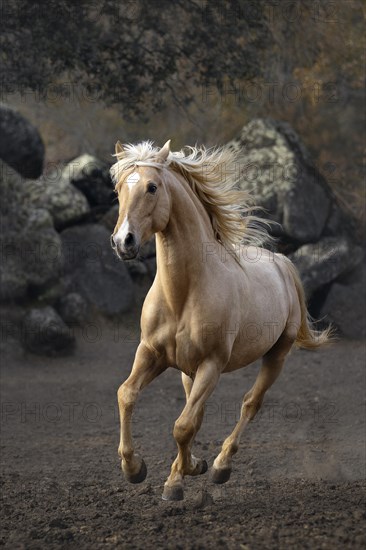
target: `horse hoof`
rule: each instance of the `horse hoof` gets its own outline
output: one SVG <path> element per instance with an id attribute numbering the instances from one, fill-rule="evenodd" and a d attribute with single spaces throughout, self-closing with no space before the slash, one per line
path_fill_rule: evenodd
<path id="1" fill-rule="evenodd" d="M 231 472 L 231 468 L 215 469 L 217 468 L 212 467 L 210 477 L 211 481 L 216 484 L 223 484 L 227 482 L 230 478 Z"/>
<path id="2" fill-rule="evenodd" d="M 131 483 L 135 484 L 140 483 L 144 481 L 147 475 L 147 468 L 145 463 L 143 459 L 142 458 L 141 466 L 139 472 L 135 474 L 131 474 L 125 473 L 126 480 Z"/>
<path id="3" fill-rule="evenodd" d="M 165 486 L 164 489 L 162 496 L 162 499 L 166 501 L 180 501 L 184 499 L 184 494 L 183 487 L 174 487 Z"/>
<path id="4" fill-rule="evenodd" d="M 200 475 L 201 475 L 207 472 L 208 468 L 208 465 L 206 460 L 202 460 L 201 464 L 201 468 L 199 474 Z"/>

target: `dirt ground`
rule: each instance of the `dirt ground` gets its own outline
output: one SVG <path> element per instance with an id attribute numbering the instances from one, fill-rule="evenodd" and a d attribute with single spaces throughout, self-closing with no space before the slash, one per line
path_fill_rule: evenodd
<path id="1" fill-rule="evenodd" d="M 268 393 L 261 411 L 244 435 L 230 481 L 221 487 L 213 485 L 206 474 L 197 478 L 186 478 L 185 501 L 174 503 L 162 501 L 161 492 L 176 450 L 172 434 L 173 424 L 184 404 L 179 372 L 169 370 L 143 392 L 137 406 L 133 427 L 137 450 L 144 456 L 148 469 L 148 478 L 141 485 L 130 485 L 123 479 L 117 454 L 119 430 L 115 391 L 129 372 L 137 343 L 138 326 L 135 318 L 118 323 L 97 323 L 89 325 L 79 333 L 76 353 L 71 357 L 43 358 L 24 353 L 13 341 L 2 341 L 1 416 L 2 523 L 0 544 L 8 549 L 29 548 L 161 548 L 182 549 L 227 548 L 232 549 L 283 548 L 366 548 L 365 477 L 365 347 L 361 342 L 340 342 L 332 348 L 316 352 L 296 351 L 291 354 L 280 378 Z M 207 405 L 204 421 L 195 446 L 195 455 L 204 457 L 211 466 L 223 440 L 231 431 L 239 412 L 242 398 L 254 379 L 258 368 L 257 364 L 224 376 Z"/>

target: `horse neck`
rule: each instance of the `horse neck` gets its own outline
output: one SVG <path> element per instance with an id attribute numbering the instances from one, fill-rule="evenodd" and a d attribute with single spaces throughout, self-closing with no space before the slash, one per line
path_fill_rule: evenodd
<path id="1" fill-rule="evenodd" d="M 164 231 L 157 233 L 156 237 L 157 259 L 157 276 L 162 284 L 163 291 L 167 300 L 174 309 L 178 309 L 183 305 L 187 295 L 191 292 L 193 287 L 197 287 L 202 279 L 207 269 L 204 260 L 204 246 L 208 243 L 216 242 L 212 226 L 207 211 L 189 185 L 182 176 L 169 173 L 168 189 L 170 194 L 171 204 L 170 219 Z"/>

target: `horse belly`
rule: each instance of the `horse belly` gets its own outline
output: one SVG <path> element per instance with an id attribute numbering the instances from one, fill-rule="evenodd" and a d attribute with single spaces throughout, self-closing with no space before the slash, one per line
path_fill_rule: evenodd
<path id="1" fill-rule="evenodd" d="M 225 373 L 234 371 L 249 365 L 267 353 L 273 345 L 273 343 L 269 343 L 269 340 L 260 338 L 259 341 L 246 340 L 246 342 L 240 341 L 240 339 L 234 343 L 230 359 L 223 371 Z"/>
<path id="2" fill-rule="evenodd" d="M 250 308 L 245 314 L 238 328 L 238 332 L 233 345 L 229 361 L 223 372 L 229 372 L 247 366 L 267 353 L 273 346 L 281 335 L 285 328 L 289 313 L 289 305 L 285 299 L 273 299 L 271 304 L 264 306 L 259 304 L 254 308 Z"/>

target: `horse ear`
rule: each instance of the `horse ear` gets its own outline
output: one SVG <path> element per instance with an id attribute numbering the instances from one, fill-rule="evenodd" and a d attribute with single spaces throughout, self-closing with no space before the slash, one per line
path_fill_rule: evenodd
<path id="1" fill-rule="evenodd" d="M 124 155 L 124 150 L 122 145 L 120 141 L 118 140 L 115 145 L 115 155 L 117 156 L 118 160 L 122 158 Z"/>
<path id="2" fill-rule="evenodd" d="M 169 139 L 160 150 L 158 154 L 158 160 L 163 163 L 164 162 L 166 161 L 170 152 L 170 144 L 171 140 Z"/>

